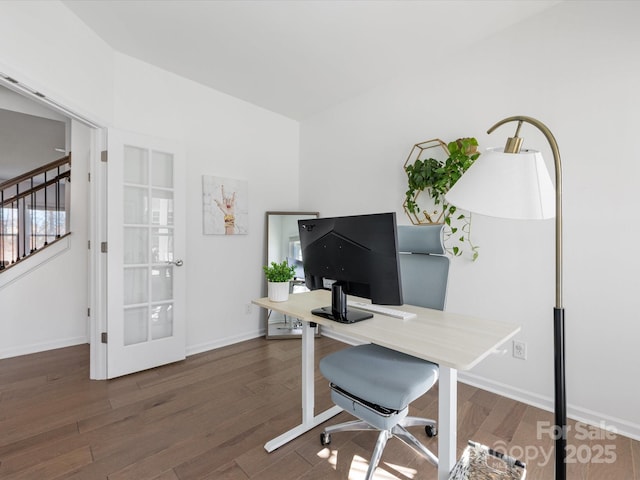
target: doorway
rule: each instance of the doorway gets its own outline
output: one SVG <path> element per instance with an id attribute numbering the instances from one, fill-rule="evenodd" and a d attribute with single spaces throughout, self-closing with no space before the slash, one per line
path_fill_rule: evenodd
<path id="1" fill-rule="evenodd" d="M 63 266 L 55 258 L 29 279 L 34 285 L 21 283 L 15 290 L 22 297 L 49 295 L 48 300 L 24 303 L 41 310 L 21 313 L 61 332 L 60 325 L 49 318 L 51 311 L 74 320 L 71 336 L 63 337 L 58 345 L 34 344 L 30 353 L 82 343 L 90 343 L 90 379 L 105 379 L 183 359 L 186 354 L 186 317 L 185 313 L 186 273 L 182 268 L 186 239 L 186 184 L 184 150 L 180 144 L 164 139 L 151 138 L 110 129 L 76 113 L 11 78 L 0 74 L 0 85 L 54 111 L 70 122 L 68 147 L 74 152 L 71 227 L 69 251 L 65 252 Z M 42 328 L 29 328 L 25 335 L 42 335 Z M 69 268 L 69 258 L 74 268 Z"/>
<path id="2" fill-rule="evenodd" d="M 0 179 L 13 173 L 30 171 L 35 163 L 62 157 L 72 150 L 72 183 L 64 185 L 70 200 L 69 230 L 73 233 L 2 273 L 0 277 L 0 301 L 3 313 L 0 323 L 0 359 L 86 343 L 91 344 L 91 378 L 101 378 L 102 353 L 96 343 L 98 317 L 94 309 L 94 296 L 92 292 L 97 271 L 88 246 L 98 234 L 92 209 L 99 191 L 88 181 L 93 173 L 95 179 L 100 178 L 95 172 L 105 131 L 96 123 L 81 117 L 47 98 L 35 94 L 29 87 L 0 74 L 0 108 L 7 126 L 13 126 L 13 132 L 9 135 L 9 129 L 2 129 L 10 138 L 3 138 L 3 144 L 12 155 L 4 155 L 0 169 Z"/>

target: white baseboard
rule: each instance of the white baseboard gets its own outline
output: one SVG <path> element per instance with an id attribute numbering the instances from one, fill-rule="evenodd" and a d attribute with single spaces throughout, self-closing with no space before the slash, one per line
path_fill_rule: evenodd
<path id="1" fill-rule="evenodd" d="M 468 372 L 459 372 L 458 377 L 459 381 L 497 394 L 550 412 L 554 412 L 554 400 L 550 398 L 481 377 Z M 567 414 L 568 418 L 590 425 L 597 427 L 605 426 L 619 434 L 640 441 L 640 425 L 618 418 L 573 405 L 567 404 Z"/>
<path id="2" fill-rule="evenodd" d="M 189 356 L 205 352 L 219 348 L 235 344 L 244 341 L 249 340 L 263 336 L 266 334 L 265 329 L 262 328 L 251 332 L 240 335 L 227 337 L 212 342 L 208 342 L 190 346 L 187 347 L 186 355 Z M 334 333 L 329 329 L 321 329 L 322 335 L 352 345 L 362 344 L 362 342 L 346 336 Z"/>
<path id="3" fill-rule="evenodd" d="M 216 340 L 216 341 L 187 346 L 186 351 L 186 356 L 189 356 L 205 352 L 219 348 L 231 345 L 245 341 L 260 337 L 265 335 L 265 331 L 263 328 L 236 336 L 231 336 Z"/>
<path id="4" fill-rule="evenodd" d="M 51 350 L 89 343 L 89 339 L 84 336 L 79 337 L 75 337 L 36 344 L 26 345 L 18 347 L 0 350 L 0 359 L 10 358 L 25 355 Z"/>

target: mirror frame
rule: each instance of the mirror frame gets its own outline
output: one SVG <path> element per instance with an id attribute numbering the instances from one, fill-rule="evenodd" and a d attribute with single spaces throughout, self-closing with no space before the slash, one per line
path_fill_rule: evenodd
<path id="1" fill-rule="evenodd" d="M 265 338 L 272 339 L 300 338 L 302 333 L 301 325 L 298 327 L 295 322 L 295 319 L 291 319 L 285 316 L 281 319 L 273 319 L 271 315 L 283 315 L 272 311 L 261 309 L 264 311 L 263 315 L 265 330 Z M 269 248 L 272 232 L 270 232 L 269 226 L 271 217 L 276 216 L 282 216 L 302 218 L 319 218 L 319 212 L 303 211 L 267 211 L 265 215 L 265 228 L 264 265 L 269 264 L 271 260 L 280 262 L 285 259 L 269 260 Z M 263 280 L 263 296 L 266 296 L 267 286 L 266 277 Z M 316 334 L 318 334 L 318 327 L 316 327 Z"/>

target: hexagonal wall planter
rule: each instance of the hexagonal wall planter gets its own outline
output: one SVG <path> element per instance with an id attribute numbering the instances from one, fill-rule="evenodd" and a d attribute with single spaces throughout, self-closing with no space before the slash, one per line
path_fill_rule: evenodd
<path id="1" fill-rule="evenodd" d="M 414 225 L 440 223 L 444 222 L 444 216 L 443 205 L 436 205 L 434 199 L 426 192 L 419 190 L 413 194 L 413 207 L 406 197 L 403 203 L 403 209 Z M 439 139 L 432 139 L 414 145 L 409 154 L 402 168 L 406 171 L 408 165 L 413 165 L 418 159 L 423 161 L 429 158 L 434 158 L 439 161 L 444 162 L 449 156 L 449 151 L 445 142 Z"/>
<path id="2" fill-rule="evenodd" d="M 473 138 L 462 138 L 448 144 L 439 139 L 428 140 L 414 145 L 404 165 L 404 169 L 407 175 L 407 188 L 403 205 L 403 209 L 414 225 L 445 223 L 445 244 L 449 244 L 447 249 L 453 256 L 461 256 L 463 246 L 470 247 L 473 261 L 478 257 L 478 249 L 470 240 L 471 216 L 458 211 L 456 207 L 446 202 L 445 195 L 449 190 L 480 155 L 477 151 L 477 140 Z"/>

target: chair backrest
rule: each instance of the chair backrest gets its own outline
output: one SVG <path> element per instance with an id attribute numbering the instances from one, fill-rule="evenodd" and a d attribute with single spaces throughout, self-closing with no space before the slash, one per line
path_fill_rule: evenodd
<path id="1" fill-rule="evenodd" d="M 398 233 L 398 249 L 400 253 L 400 260 L 401 278 L 404 303 L 433 309 L 444 310 L 446 299 L 449 267 L 450 259 L 445 255 L 446 251 L 443 242 L 443 225 L 399 225 L 397 229 Z"/>

